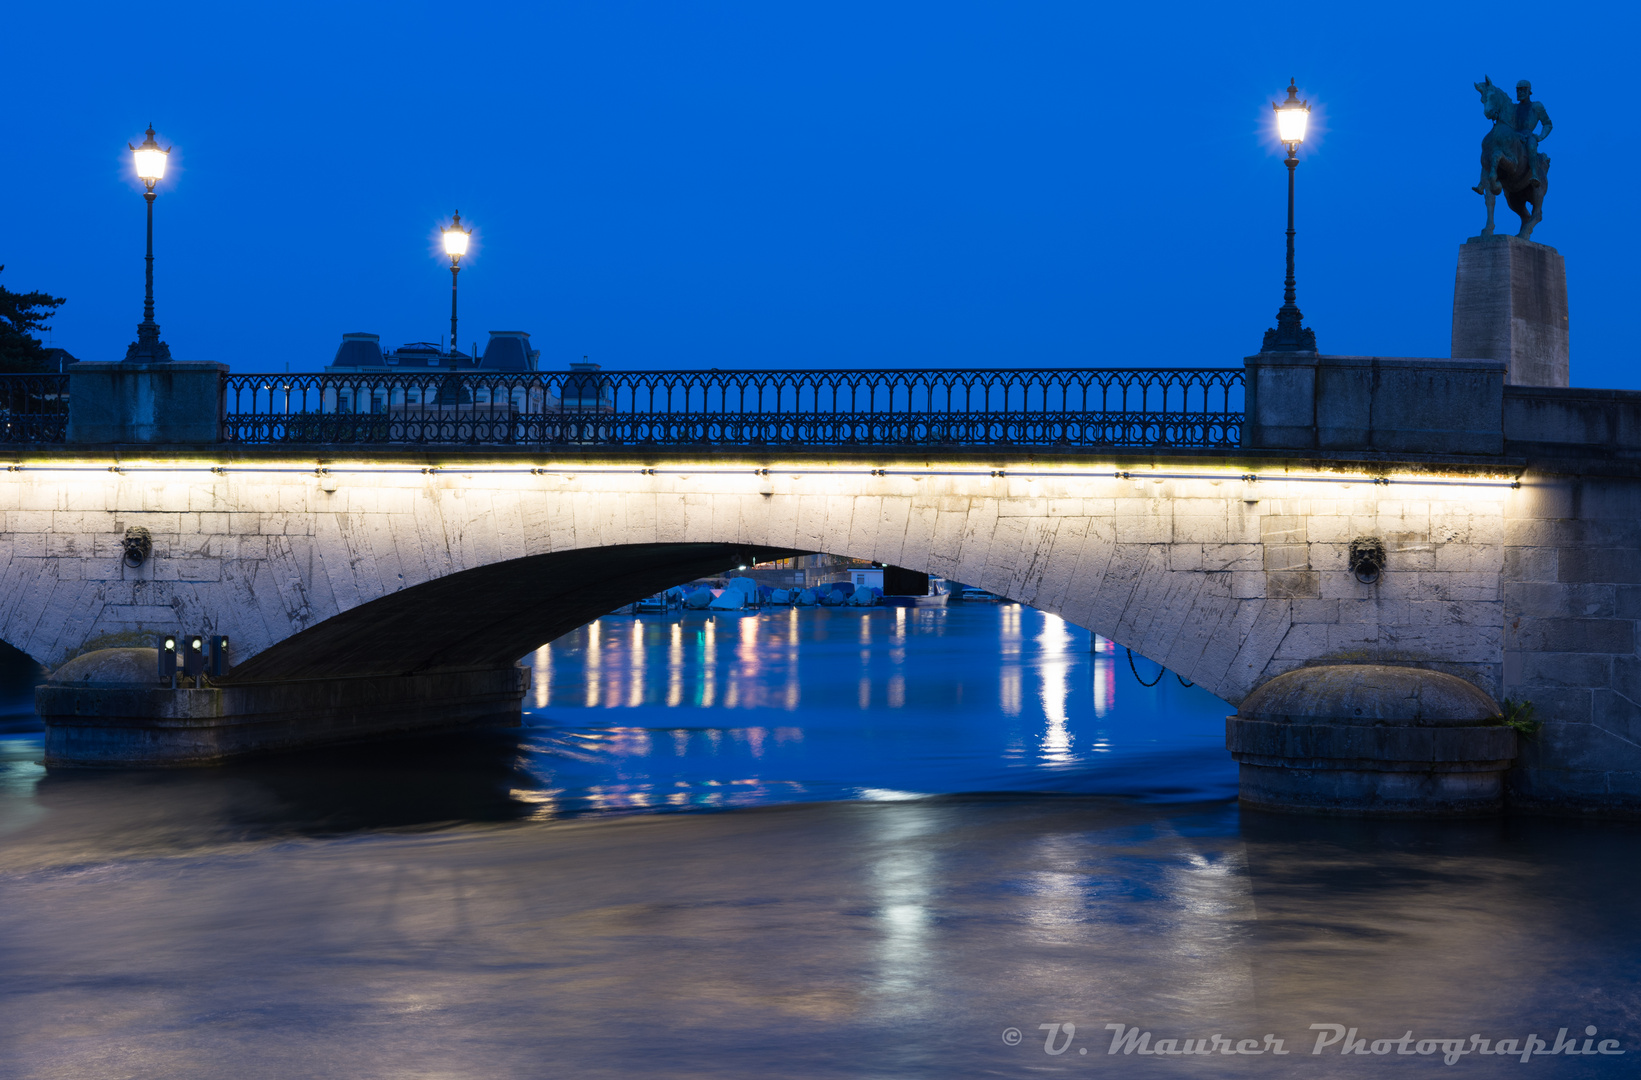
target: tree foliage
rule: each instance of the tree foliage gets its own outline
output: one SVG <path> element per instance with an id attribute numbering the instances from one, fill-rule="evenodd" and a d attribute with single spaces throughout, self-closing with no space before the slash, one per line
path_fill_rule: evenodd
<path id="1" fill-rule="evenodd" d="M 0 285 L 0 372 L 31 372 L 48 370 L 48 359 L 45 348 L 36 334 L 51 329 L 46 322 L 66 300 L 41 292 L 16 293 Z M 0 265 L 0 272 L 4 272 L 4 265 Z"/>

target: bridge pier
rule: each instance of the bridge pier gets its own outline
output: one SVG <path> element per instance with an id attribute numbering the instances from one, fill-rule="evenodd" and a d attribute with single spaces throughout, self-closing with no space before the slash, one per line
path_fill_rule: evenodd
<path id="1" fill-rule="evenodd" d="M 36 707 L 46 727 L 44 762 L 48 767 L 168 767 L 212 764 L 240 756 L 378 737 L 477 727 L 518 726 L 530 672 L 515 665 L 462 670 L 240 684 L 174 689 L 157 684 L 155 648 L 123 648 L 94 651 L 67 663 L 36 691 Z"/>
<path id="2" fill-rule="evenodd" d="M 1255 690 L 1227 722 L 1227 748 L 1239 763 L 1241 804 L 1255 809 L 1362 816 L 1445 816 L 1497 814 L 1505 808 L 1505 776 L 1517 753 L 1517 731 L 1505 726 L 1498 705 L 1482 689 L 1454 676 L 1412 667 L 1357 664 L 1306 667 L 1277 676 Z"/>

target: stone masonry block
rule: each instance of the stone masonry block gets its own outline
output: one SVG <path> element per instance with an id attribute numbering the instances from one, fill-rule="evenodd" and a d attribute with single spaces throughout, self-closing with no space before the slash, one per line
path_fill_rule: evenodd
<path id="1" fill-rule="evenodd" d="M 1381 604 L 1370 595 L 1357 598 L 1335 598 L 1338 622 L 1342 624 L 1377 625 L 1381 620 Z"/>
<path id="2" fill-rule="evenodd" d="M 1339 601 L 1331 599 L 1302 599 L 1294 599 L 1292 610 L 1292 621 L 1296 624 L 1322 623 L 1327 624 L 1336 623 L 1339 619 Z"/>
<path id="3" fill-rule="evenodd" d="M 1495 602 L 1501 599 L 1501 587 L 1498 574 L 1476 572 L 1462 573 L 1422 572 L 1416 575 L 1417 587 L 1413 595 L 1423 600 L 1452 601 L 1474 601 Z"/>
<path id="4" fill-rule="evenodd" d="M 1162 500 L 1144 500 L 1131 499 L 1119 501 L 1114 523 L 1118 544 L 1167 544 L 1173 539 L 1173 520 Z"/>
<path id="5" fill-rule="evenodd" d="M 1571 547 L 1559 549 L 1557 563 L 1558 579 L 1564 582 L 1591 582 L 1625 584 L 1641 584 L 1641 545 L 1624 548 Z"/>
<path id="6" fill-rule="evenodd" d="M 1183 516 L 1176 513 L 1173 524 L 1173 537 L 1175 542 L 1222 545 L 1231 540 L 1230 529 L 1225 515 L 1222 511 L 1219 515 L 1197 515 Z"/>
<path id="7" fill-rule="evenodd" d="M 48 533 L 53 532 L 55 512 L 48 510 L 38 511 L 10 511 L 5 514 L 5 529 L 8 534 L 31 533 Z"/>
<path id="8" fill-rule="evenodd" d="M 1048 517 L 1049 499 L 1038 497 L 1012 497 L 998 501 L 998 517 Z"/>
<path id="9" fill-rule="evenodd" d="M 49 558 L 75 558 L 92 555 L 96 547 L 96 540 L 94 536 L 77 535 L 73 533 L 53 533 L 47 535 L 46 553 Z"/>
<path id="10" fill-rule="evenodd" d="M 1523 688 L 1554 687 L 1591 687 L 1608 685 L 1612 675 L 1615 657 L 1603 654 L 1551 653 L 1528 652 L 1523 654 L 1519 674 L 1519 683 Z"/>
<path id="11" fill-rule="evenodd" d="M 1375 597 L 1378 593 L 1379 588 L 1387 579 L 1382 575 L 1379 583 L 1364 583 L 1359 581 L 1349 572 L 1319 572 L 1319 594 L 1321 598 L 1328 599 L 1356 600 Z"/>
<path id="12" fill-rule="evenodd" d="M 1601 653 L 1630 655 L 1635 653 L 1635 623 L 1629 620 L 1515 617 L 1506 624 L 1508 647 L 1522 651 L 1553 653 Z"/>
<path id="13" fill-rule="evenodd" d="M 1440 571 L 1484 571 L 1497 572 L 1502 566 L 1503 548 L 1494 546 L 1470 544 L 1446 543 L 1436 547 L 1434 569 Z"/>
<path id="14" fill-rule="evenodd" d="M 1202 569 L 1209 571 L 1247 571 L 1263 569 L 1263 553 L 1258 545 L 1250 543 L 1216 545 L 1206 544 L 1202 545 Z"/>
<path id="15" fill-rule="evenodd" d="M 1508 518 L 1504 524 L 1504 542 L 1509 546 L 1554 548 L 1560 544 L 1555 521 L 1536 518 Z"/>
<path id="16" fill-rule="evenodd" d="M 931 565 L 932 546 L 935 542 L 939 516 L 939 512 L 931 505 L 914 500 L 908 514 L 902 566 L 926 571 Z"/>
<path id="17" fill-rule="evenodd" d="M 1496 663 L 1502 650 L 1503 631 L 1496 627 L 1479 627 L 1451 624 L 1431 626 L 1380 625 L 1380 635 L 1383 654 L 1389 659 L 1444 663 Z"/>
<path id="18" fill-rule="evenodd" d="M 1641 512 L 1634 512 L 1617 520 L 1601 520 L 1587 516 L 1554 520 L 1554 537 L 1552 542 L 1558 547 L 1579 546 L 1602 547 L 1621 547 L 1633 542 L 1635 533 L 1635 521 Z"/>
<path id="19" fill-rule="evenodd" d="M 1268 547 L 1274 545 L 1303 545 L 1306 541 L 1306 531 L 1305 518 L 1295 514 L 1278 514 L 1272 513 L 1263 517 L 1260 523 L 1262 540 Z"/>
<path id="20" fill-rule="evenodd" d="M 1220 575 L 1213 575 L 1206 578 L 1193 606 L 1168 649 L 1160 658 L 1160 662 L 1169 668 L 1188 677 L 1198 668 L 1204 654 L 1218 630 L 1221 623 L 1235 608 L 1237 603 L 1228 596 L 1225 590 L 1215 587 L 1213 580 Z"/>
<path id="21" fill-rule="evenodd" d="M 1195 606 L 1202 587 L 1202 578 L 1194 574 L 1159 574 L 1156 580 L 1167 583 L 1163 589 L 1150 588 L 1136 591 L 1136 598 L 1124 616 L 1124 623 L 1131 623 L 1135 631 L 1132 640 L 1137 641 L 1137 650 L 1148 657 L 1166 656 L 1184 628 L 1187 619 Z"/>
<path id="22" fill-rule="evenodd" d="M 1349 545 L 1340 543 L 1313 543 L 1308 545 L 1308 555 L 1310 568 L 1325 572 L 1343 572 L 1349 569 Z"/>
<path id="23" fill-rule="evenodd" d="M 1328 641 L 1329 626 L 1322 624 L 1291 625 L 1274 654 L 1276 660 L 1308 660 L 1327 655 L 1329 650 Z"/>
<path id="24" fill-rule="evenodd" d="M 1506 547 L 1504 554 L 1503 573 L 1508 581 L 1558 581 L 1557 559 L 1558 551 L 1552 547 Z"/>
<path id="25" fill-rule="evenodd" d="M 1229 694 L 1222 688 L 1231 682 L 1229 673 L 1236 658 L 1263 611 L 1266 602 L 1262 599 L 1242 600 L 1233 599 L 1229 607 L 1225 609 L 1213 634 L 1208 637 L 1202 653 L 1192 668 L 1194 680 L 1199 673 L 1201 685 L 1216 687 L 1215 693 L 1230 700 Z M 1243 681 L 1243 676 L 1238 675 L 1237 682 Z"/>
<path id="26" fill-rule="evenodd" d="M 89 506 L 83 507 L 70 505 L 71 501 L 82 497 L 91 498 L 94 491 L 104 500 L 111 498 L 111 493 L 107 488 L 75 485 L 68 488 L 59 485 L 40 482 L 25 482 L 18 485 L 14 509 L 26 511 L 48 511 L 70 509 L 95 509 Z"/>
<path id="27" fill-rule="evenodd" d="M 1305 539 L 1314 544 L 1321 543 L 1346 545 L 1356 536 L 1358 531 L 1350 517 L 1341 515 L 1315 516 L 1305 519 Z"/>
<path id="28" fill-rule="evenodd" d="M 1326 637 L 1325 650 L 1318 655 L 1333 658 L 1363 659 L 1376 656 L 1380 637 L 1379 628 L 1376 623 L 1340 623 L 1326 626 Z"/>
<path id="29" fill-rule="evenodd" d="M 1503 587 L 1507 614 L 1544 617 L 1609 618 L 1618 615 L 1616 593 L 1622 586 L 1520 581 L 1512 581 Z"/>
<path id="30" fill-rule="evenodd" d="M 1610 678 L 1606 680 L 1593 680 L 1582 684 L 1588 686 L 1608 685 L 1614 690 L 1637 704 L 1641 704 L 1641 657 L 1629 655 L 1605 657 L 1610 663 Z"/>
<path id="31" fill-rule="evenodd" d="M 35 559 L 46 557 L 48 533 L 40 533 L 19 533 L 10 535 L 12 561 Z"/>
<path id="32" fill-rule="evenodd" d="M 1263 550 L 1263 568 L 1268 571 L 1293 571 L 1309 569 L 1310 565 L 1308 545 L 1301 543 L 1267 543 Z"/>
<path id="33" fill-rule="evenodd" d="M 1439 601 L 1409 600 L 1381 610 L 1381 622 L 1387 625 L 1406 626 L 1498 626 L 1501 619 L 1501 607 L 1496 603 L 1465 601 Z"/>
<path id="34" fill-rule="evenodd" d="M 1175 543 L 1168 547 L 1168 565 L 1170 570 L 1176 572 L 1203 570 L 1203 550 L 1200 544 Z"/>
<path id="35" fill-rule="evenodd" d="M 1312 571 L 1286 570 L 1284 571 L 1270 571 L 1265 574 L 1266 582 L 1266 596 L 1274 599 L 1293 598 L 1318 598 L 1320 594 L 1318 573 Z"/>

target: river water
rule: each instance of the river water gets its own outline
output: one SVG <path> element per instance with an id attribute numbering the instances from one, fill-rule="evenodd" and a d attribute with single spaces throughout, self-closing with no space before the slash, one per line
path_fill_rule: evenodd
<path id="1" fill-rule="evenodd" d="M 815 610 L 602 619 L 525 659 L 534 674 L 524 729 L 330 749 L 206 771 L 45 774 L 27 718 L 0 719 L 0 1077 L 531 1077 L 1374 1076 L 1384 1072 L 1627 1077 L 1641 1060 L 1641 827 L 1626 823 L 1516 818 L 1474 822 L 1367 822 L 1239 813 L 1223 738 L 1225 704 L 1167 674 L 1142 688 L 1125 654 L 1054 617 L 1012 604 L 937 610 Z M 1115 1023 L 1146 1035 L 1112 1053 Z M 1519 1055 L 1558 1042 L 1592 1053 Z"/>

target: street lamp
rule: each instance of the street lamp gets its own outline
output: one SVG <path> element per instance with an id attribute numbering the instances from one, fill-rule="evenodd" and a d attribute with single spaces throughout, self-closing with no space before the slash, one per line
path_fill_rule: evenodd
<path id="1" fill-rule="evenodd" d="M 457 325 L 457 277 L 460 268 L 459 261 L 467 252 L 472 228 L 462 228 L 459 210 L 454 214 L 452 224 L 442 230 L 445 253 L 451 258 L 452 288 L 451 330 L 450 345 L 452 354 L 457 353 L 458 334 Z"/>
<path id="2" fill-rule="evenodd" d="M 1309 113 L 1308 103 L 1298 100 L 1295 80 L 1291 79 L 1287 100 L 1280 104 L 1273 103 L 1279 138 L 1287 146 L 1288 155 L 1285 161 L 1288 171 L 1288 210 L 1286 240 L 1286 272 L 1284 302 L 1277 314 L 1277 326 L 1265 332 L 1262 352 L 1316 352 L 1315 331 L 1303 326 L 1303 316 L 1296 304 L 1294 264 L 1294 218 L 1295 172 L 1298 162 L 1296 154 L 1298 145 L 1305 139 Z"/>
<path id="3" fill-rule="evenodd" d="M 160 340 L 160 328 L 154 319 L 153 274 L 153 215 L 156 183 L 164 177 L 170 147 L 162 148 L 156 143 L 154 130 L 150 124 L 144 142 L 137 147 L 128 146 L 132 153 L 137 176 L 144 182 L 147 207 L 146 287 L 143 321 L 138 325 L 138 340 L 128 346 L 126 361 L 138 363 L 166 362 L 172 359 L 168 345 Z"/>

